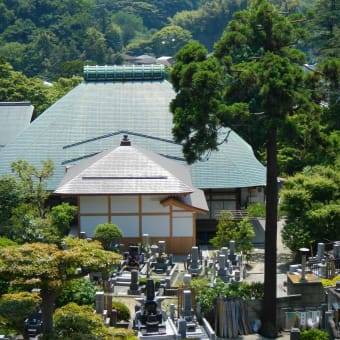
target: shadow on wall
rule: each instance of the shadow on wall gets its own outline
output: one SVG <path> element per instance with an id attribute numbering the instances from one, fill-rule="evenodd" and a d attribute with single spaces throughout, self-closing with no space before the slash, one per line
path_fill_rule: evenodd
<path id="1" fill-rule="evenodd" d="M 255 232 L 255 236 L 252 241 L 255 248 L 264 248 L 265 236 L 265 220 L 263 219 L 251 219 L 250 221 L 253 225 L 254 230 Z"/>

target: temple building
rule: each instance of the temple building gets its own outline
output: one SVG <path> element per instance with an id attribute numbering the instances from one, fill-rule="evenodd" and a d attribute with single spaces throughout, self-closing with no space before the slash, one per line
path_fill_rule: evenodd
<path id="1" fill-rule="evenodd" d="M 181 146 L 174 142 L 172 134 L 172 114 L 169 109 L 169 105 L 175 94 L 171 84 L 166 78 L 165 65 L 151 64 L 152 65 L 84 66 L 84 81 L 51 106 L 12 140 L 0 149 L 0 174 L 11 173 L 10 166 L 13 161 L 23 159 L 39 167 L 42 160 L 51 159 L 55 166 L 54 174 L 48 183 L 48 189 L 54 192 L 64 177 L 66 170 L 81 162 L 119 145 L 124 135 L 128 135 L 134 147 L 138 147 L 183 165 L 186 165 Z M 220 210 L 238 210 L 248 204 L 265 201 L 266 168 L 256 158 L 250 145 L 231 129 L 225 129 L 221 135 L 221 140 L 226 140 L 220 145 L 219 150 L 208 155 L 206 160 L 199 161 L 189 166 L 193 188 L 198 188 L 204 192 L 209 212 L 204 215 L 197 214 L 196 229 L 196 242 L 205 242 L 212 236 L 216 227 L 216 216 Z"/>

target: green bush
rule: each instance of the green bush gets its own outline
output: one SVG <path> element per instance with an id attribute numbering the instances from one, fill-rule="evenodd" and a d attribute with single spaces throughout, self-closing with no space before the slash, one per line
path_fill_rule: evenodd
<path id="1" fill-rule="evenodd" d="M 215 299 L 241 298 L 245 300 L 259 299 L 263 298 L 264 292 L 264 287 L 263 283 L 257 282 L 250 283 L 233 281 L 226 285 L 222 280 L 218 278 L 214 287 L 210 287 L 204 286 L 204 288 L 198 287 L 194 284 L 193 286 L 197 300 L 200 302 L 201 308 L 203 315 L 208 312 L 214 307 L 214 303 Z M 191 280 L 194 282 L 196 280 Z"/>
<path id="2" fill-rule="evenodd" d="M 248 211 L 249 216 L 257 217 L 261 218 L 265 218 L 266 214 L 266 207 L 265 203 L 253 203 L 255 204 L 250 204 L 246 209 L 247 213 Z M 282 205 L 278 205 L 278 216 L 280 217 L 285 216 L 285 212 L 281 206 Z"/>
<path id="3" fill-rule="evenodd" d="M 17 243 L 11 240 L 6 237 L 0 237 L 0 249 L 6 247 L 10 246 L 14 246 L 18 245 Z"/>
<path id="4" fill-rule="evenodd" d="M 111 327 L 110 332 L 115 340 L 136 340 L 139 338 L 137 338 L 133 329 L 116 328 L 112 328 Z"/>
<path id="5" fill-rule="evenodd" d="M 53 316 L 55 337 L 52 338 L 61 339 L 108 339 L 108 329 L 104 326 L 102 318 L 99 314 L 95 314 L 92 307 L 87 305 L 80 306 L 75 303 L 71 303 L 56 309 Z"/>
<path id="6" fill-rule="evenodd" d="M 260 282 L 253 282 L 249 283 L 245 282 L 241 282 L 239 289 L 240 297 L 241 297 L 245 300 L 262 299 L 264 296 L 264 284 Z"/>
<path id="7" fill-rule="evenodd" d="M 300 340 L 329 340 L 328 333 L 319 329 L 309 329 L 311 330 L 306 330 L 300 333 Z"/>
<path id="8" fill-rule="evenodd" d="M 88 279 L 84 278 L 74 279 L 68 282 L 61 292 L 56 301 L 56 307 L 60 307 L 72 302 L 76 303 L 78 305 L 89 305 L 94 306 L 95 300 L 95 296 L 97 289 L 96 285 Z"/>
<path id="9" fill-rule="evenodd" d="M 266 213 L 266 207 L 264 203 L 257 203 L 253 204 L 250 204 L 246 209 L 248 213 L 250 216 L 259 217 L 265 217 Z"/>
<path id="10" fill-rule="evenodd" d="M 98 240 L 102 243 L 104 249 L 107 250 L 115 250 L 114 247 L 118 242 L 119 240 L 123 235 L 122 231 L 121 230 L 117 225 L 110 223 L 106 223 L 102 224 L 99 224 L 95 229 L 94 234 L 94 238 Z"/>
<path id="11" fill-rule="evenodd" d="M 112 304 L 112 309 L 116 309 L 117 311 L 117 320 L 120 321 L 129 321 L 131 317 L 130 311 L 128 307 L 123 303 L 118 301 L 113 301 Z"/>
<path id="12" fill-rule="evenodd" d="M 334 287 L 336 286 L 336 282 L 339 281 L 340 281 L 340 275 L 335 276 L 334 278 L 330 279 L 323 278 L 322 277 L 321 282 L 324 288 L 329 287 Z"/>

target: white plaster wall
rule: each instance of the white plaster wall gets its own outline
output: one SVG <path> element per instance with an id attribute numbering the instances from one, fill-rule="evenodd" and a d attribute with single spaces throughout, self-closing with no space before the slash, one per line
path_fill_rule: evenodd
<path id="1" fill-rule="evenodd" d="M 138 196 L 111 196 L 111 213 L 137 213 L 138 211 Z"/>
<path id="2" fill-rule="evenodd" d="M 173 215 L 173 222 L 172 220 L 173 225 L 172 228 L 173 232 L 173 236 L 178 237 L 192 237 L 193 235 L 193 220 L 192 213 L 190 213 L 186 212 L 186 213 L 175 212 Z"/>
<path id="3" fill-rule="evenodd" d="M 160 202 L 166 197 L 164 196 L 160 196 L 156 195 L 154 196 L 143 196 L 142 199 L 142 212 L 145 213 L 160 213 L 169 212 L 169 207 L 164 207 Z"/>
<path id="4" fill-rule="evenodd" d="M 164 215 L 162 216 L 143 216 L 142 219 L 142 234 L 148 234 L 152 237 L 169 237 L 170 235 L 170 225 L 169 216 Z"/>
<path id="5" fill-rule="evenodd" d="M 108 208 L 107 197 L 105 196 L 80 196 L 80 213 L 108 213 Z"/>
<path id="6" fill-rule="evenodd" d="M 111 216 L 111 223 L 115 224 L 121 229 L 123 233 L 123 237 L 139 237 L 139 217 L 137 216 Z"/>
<path id="7" fill-rule="evenodd" d="M 108 217 L 106 216 L 80 216 L 80 231 L 85 232 L 87 237 L 93 237 L 94 231 L 98 224 L 107 223 L 108 221 Z"/>

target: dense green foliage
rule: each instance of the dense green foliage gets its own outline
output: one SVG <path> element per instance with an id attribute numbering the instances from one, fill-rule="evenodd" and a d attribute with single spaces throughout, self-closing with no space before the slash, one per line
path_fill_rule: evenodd
<path id="1" fill-rule="evenodd" d="M 94 231 L 94 238 L 98 240 L 102 243 L 104 249 L 108 250 L 112 250 L 116 249 L 117 245 L 119 245 L 119 241 L 123 236 L 123 234 L 121 230 L 117 225 L 110 223 L 105 223 L 97 225 Z"/>
<path id="2" fill-rule="evenodd" d="M 105 64 L 122 63 L 121 56 L 126 52 L 134 55 L 149 54 L 157 56 L 163 55 L 171 55 L 192 38 L 203 44 L 208 50 L 212 50 L 214 44 L 219 38 L 234 12 L 245 9 L 250 0 L 166 0 L 161 2 L 152 0 L 137 1 L 125 0 L 120 1 L 96 0 L 62 1 L 58 0 L 33 3 L 26 0 L 16 0 L 12 1 L 2 0 L 0 4 L 0 52 L 16 69 L 31 77 L 36 76 L 53 80 L 63 77 L 71 77 L 75 75 L 82 76 L 82 66 L 86 63 Z M 312 38 L 309 50 L 311 55 L 317 55 L 320 49 L 329 56 L 334 56 L 334 47 L 339 39 L 338 30 L 339 9 L 331 5 L 332 1 L 316 0 L 318 14 L 308 25 Z M 313 2 L 305 0 L 293 1 L 272 0 L 280 10 L 292 13 L 304 13 L 313 8 Z M 168 34 L 159 39 L 159 31 L 168 30 Z M 178 27 L 182 31 L 186 32 L 185 37 L 172 27 Z"/>
<path id="3" fill-rule="evenodd" d="M 29 78 L 22 73 L 14 70 L 12 65 L 5 61 L 5 60 L 1 55 L 1 47 L 0 50 L 0 101 L 30 101 L 34 107 L 33 118 L 37 117 L 41 113 L 50 106 L 57 100 L 80 82 L 82 78 L 76 77 L 71 78 L 73 74 L 67 74 L 64 76 L 69 76 L 70 78 L 61 78 L 57 81 L 53 83 L 53 86 L 44 83 L 38 76 L 31 78 Z M 79 69 L 81 70 L 82 64 Z M 22 70 L 20 67 L 18 69 Z"/>
<path id="4" fill-rule="evenodd" d="M 194 288 L 197 301 L 199 301 L 203 315 L 211 311 L 214 307 L 214 301 L 218 298 L 222 299 L 235 298 L 241 298 L 245 300 L 262 299 L 264 294 L 264 288 L 263 283 L 255 282 L 250 283 L 242 282 L 238 282 L 234 281 L 227 285 L 220 279 L 217 279 L 216 283 L 214 287 L 210 287 L 208 281 L 206 284 L 202 284 L 202 280 L 198 279 L 198 284 L 195 283 L 196 279 L 193 279 L 191 285 Z"/>
<path id="5" fill-rule="evenodd" d="M 74 279 L 67 282 L 63 287 L 59 295 L 56 300 L 56 307 L 60 307 L 69 303 L 73 302 L 79 305 L 87 305 L 94 306 L 95 300 L 95 295 L 98 290 L 95 283 L 86 278 L 77 278 L 79 279 Z"/>
<path id="6" fill-rule="evenodd" d="M 45 335 L 52 331 L 52 317 L 54 302 L 59 295 L 64 285 L 70 280 L 77 278 L 84 277 L 92 271 L 98 271 L 102 272 L 104 278 L 121 257 L 113 252 L 105 251 L 98 241 L 88 242 L 87 240 L 77 239 L 68 237 L 63 239 L 61 249 L 54 244 L 40 243 L 26 243 L 20 246 L 10 246 L 2 249 L 0 256 L 0 276 L 8 281 L 30 287 L 34 284 L 35 287 L 40 289 L 41 305 L 43 321 L 43 328 Z"/>
<path id="7" fill-rule="evenodd" d="M 112 309 L 116 309 L 117 311 L 117 320 L 120 321 L 129 321 L 131 317 L 130 311 L 128 307 L 123 303 L 118 301 L 113 301 L 112 304 Z"/>
<path id="8" fill-rule="evenodd" d="M 303 340 L 328 340 L 329 338 L 329 336 L 327 332 L 319 329 L 312 329 L 308 330 L 305 330 L 300 333 L 300 339 Z"/>
<path id="9" fill-rule="evenodd" d="M 0 299 L 0 315 L 4 318 L 6 325 L 13 329 L 24 336 L 24 339 L 29 339 L 28 335 L 25 329 L 25 320 L 31 316 L 39 307 L 41 299 L 37 293 L 20 292 L 16 293 L 6 294 L 2 295 Z"/>
<path id="10" fill-rule="evenodd" d="M 54 207 L 50 208 L 46 202 L 50 194 L 46 187 L 46 182 L 53 173 L 54 165 L 50 160 L 41 162 L 41 168 L 36 167 L 26 161 L 18 160 L 10 166 L 17 177 L 5 175 L 0 176 L 0 210 L 0 233 L 5 236 L 19 243 L 41 241 L 52 243 L 59 243 L 62 238 L 67 235 L 69 229 L 77 208 L 67 203 L 63 203 Z"/>
<path id="11" fill-rule="evenodd" d="M 104 326 L 101 314 L 93 314 L 93 308 L 85 305 L 80 306 L 75 303 L 70 303 L 57 309 L 54 314 L 54 322 L 55 326 L 54 329 L 56 338 L 77 339 L 101 339 L 105 340 L 118 339 L 136 340 L 137 338 L 134 333 L 134 330 L 130 329 L 108 328 Z"/>
<path id="12" fill-rule="evenodd" d="M 23 71 L 27 76 L 37 76 L 50 79 L 57 79 L 62 76 L 67 77 L 74 75 L 81 75 L 83 63 L 112 63 L 117 53 L 121 53 L 129 44 L 136 42 L 140 43 L 139 55 L 145 52 L 141 43 L 144 39 L 150 44 L 152 35 L 158 30 L 169 24 L 168 18 L 183 10 L 197 9 L 198 1 L 167 0 L 160 2 L 149 0 L 139 2 L 125 1 L 98 1 L 94 0 L 62 1 L 51 0 L 40 2 L 30 2 L 26 0 L 4 1 L 0 1 L 0 53 L 13 65 L 15 69 Z M 170 53 L 171 49 L 166 52 Z"/>
<path id="13" fill-rule="evenodd" d="M 287 219 L 283 234 L 284 241 L 292 250 L 340 237 L 336 229 L 339 224 L 339 167 L 334 163 L 339 162 L 340 146 L 339 120 L 340 66 L 340 9 L 335 0 L 305 0 L 271 1 L 276 8 L 258 1 L 247 9 L 248 0 L 167 0 L 160 2 L 152 0 L 136 2 L 126 0 L 114 1 L 102 0 L 56 1 L 0 0 L 0 101 L 30 100 L 35 107 L 34 118 L 81 81 L 82 69 L 84 64 L 122 63 L 124 53 L 138 55 L 147 53 L 155 56 L 176 54 L 177 62 L 173 70 L 172 79 L 175 90 L 180 93 L 172 104 L 175 115 L 174 132 L 178 141 L 185 143 L 184 152 L 190 163 L 199 158 L 205 158 L 210 152 L 218 149 L 219 143 L 227 141 L 229 127 L 233 128 L 252 145 L 257 155 L 264 161 L 269 161 L 264 150 L 269 145 L 267 132 L 277 129 L 277 145 L 278 171 L 283 175 L 293 175 L 308 166 L 303 173 L 289 178 L 283 196 Z M 13 167 L 20 180 L 8 176 L 0 178 L 0 232 L 20 243 L 42 241 L 61 244 L 74 212 L 74 208 L 66 205 L 50 210 L 46 204 L 47 192 L 44 184 L 54 167 L 46 161 L 41 170 L 19 161 Z M 24 272 L 17 274 L 18 278 L 42 269 L 27 262 Z M 206 288 L 201 299 L 211 302 L 217 293 Z M 50 282 L 59 294 L 64 277 Z M 6 292 L 10 278 L 1 281 L 1 292 Z M 303 62 L 318 64 L 302 71 Z M 54 80 L 52 87 L 40 79 Z M 300 29 L 299 24 L 307 28 L 307 32 Z M 7 249 L 10 244 L 4 241 L 3 246 Z M 324 163 L 325 168 L 313 166 Z M 268 193 L 276 195 L 268 186 Z M 32 249 L 32 255 L 41 251 Z M 35 282 L 36 276 L 27 281 Z M 46 258 L 41 253 L 41 262 Z"/>
<path id="14" fill-rule="evenodd" d="M 306 121 L 315 116 L 320 107 L 314 102 L 306 84 L 302 66 L 305 61 L 305 55 L 294 46 L 294 42 L 303 41 L 305 33 L 299 26 L 300 17 L 283 15 L 272 4 L 265 0 L 255 0 L 250 3 L 246 10 L 236 12 L 224 31 L 220 40 L 216 43 L 213 55 L 208 57 L 203 46 L 196 43 L 188 44 L 176 54 L 177 61 L 170 76 L 176 92 L 176 98 L 170 103 L 170 108 L 174 115 L 174 123 L 173 132 L 175 140 L 183 145 L 183 152 L 189 163 L 204 158 L 209 152 L 218 150 L 220 144 L 228 141 L 228 129 L 233 128 L 255 146 L 264 145 L 266 150 L 267 171 L 265 249 L 265 290 L 264 301 L 266 308 L 263 312 L 262 334 L 271 337 L 276 336 L 276 268 L 277 212 L 277 179 L 278 173 L 277 146 L 283 127 L 287 125 L 291 116 L 305 116 Z"/>
<path id="15" fill-rule="evenodd" d="M 283 241 L 292 251 L 297 252 L 299 248 L 304 247 L 310 248 L 311 247 L 315 250 L 318 242 L 326 242 L 339 239 L 340 235 L 339 225 L 340 223 L 340 175 L 339 166 L 330 167 L 319 166 L 305 168 L 303 172 L 288 178 L 282 191 L 283 207 L 287 214 L 287 219 L 284 227 L 282 231 L 282 237 Z"/>
<path id="16" fill-rule="evenodd" d="M 55 312 L 53 317 L 54 321 L 54 332 L 57 338 L 76 339 L 80 339 L 84 338 L 89 339 L 110 339 L 108 329 L 104 326 L 101 314 L 93 314 L 93 307 L 85 305 L 80 306 L 72 302 L 62 307 L 58 308 Z"/>
<path id="17" fill-rule="evenodd" d="M 216 235 L 209 241 L 215 248 L 228 247 L 231 240 L 235 241 L 236 252 L 243 252 L 246 256 L 250 254 L 253 248 L 252 239 L 256 236 L 252 225 L 246 217 L 240 221 L 235 221 L 229 211 L 221 211 L 218 221 Z"/>

